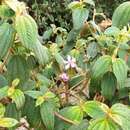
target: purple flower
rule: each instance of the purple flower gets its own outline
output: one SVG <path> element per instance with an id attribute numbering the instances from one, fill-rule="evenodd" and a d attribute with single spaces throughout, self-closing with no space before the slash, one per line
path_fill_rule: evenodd
<path id="1" fill-rule="evenodd" d="M 62 73 L 59 77 L 65 82 L 67 82 L 69 79 L 68 75 L 66 73 Z"/>
<path id="2" fill-rule="evenodd" d="M 76 63 L 76 59 L 68 55 L 67 58 L 68 59 L 64 61 L 65 65 L 65 68 L 66 70 L 70 68 L 76 68 L 77 67 Z"/>

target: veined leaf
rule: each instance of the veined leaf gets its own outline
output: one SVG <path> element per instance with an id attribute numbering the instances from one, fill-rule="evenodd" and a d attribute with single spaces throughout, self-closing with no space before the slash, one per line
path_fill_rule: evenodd
<path id="1" fill-rule="evenodd" d="M 33 52 L 34 52 L 36 57 L 38 60 L 40 64 L 46 65 L 49 61 L 50 60 L 50 56 L 48 48 L 42 45 L 39 41 L 38 39 L 36 43 L 37 44 L 32 45 L 33 47 Z"/>
<path id="2" fill-rule="evenodd" d="M 0 127 L 4 127 L 9 128 L 14 126 L 19 122 L 17 120 L 10 118 L 0 118 Z"/>
<path id="3" fill-rule="evenodd" d="M 69 33 L 68 35 L 66 44 L 63 50 L 63 53 L 66 54 L 75 46 L 77 37 L 79 35 L 80 31 L 81 30 L 78 30 L 72 29 Z"/>
<path id="4" fill-rule="evenodd" d="M 130 122 L 129 124 L 130 120 L 130 109 L 126 106 L 122 104 L 118 103 L 119 104 L 114 104 L 111 108 L 111 115 L 110 113 L 112 120 L 113 120 L 122 127 L 123 130 L 129 130 L 130 128 Z"/>
<path id="5" fill-rule="evenodd" d="M 91 122 L 90 123 L 89 128 L 88 126 L 88 130 L 119 130 L 121 129 L 117 126 L 119 125 L 115 125 L 117 124 L 115 123 L 111 120 L 106 118 L 99 118 L 101 119 L 97 119 Z"/>
<path id="6" fill-rule="evenodd" d="M 86 77 L 82 75 L 79 75 L 72 77 L 69 82 L 69 86 L 71 87 L 75 87 L 79 85 L 79 83 L 80 85 L 82 81 L 83 82 L 85 78 Z"/>
<path id="7" fill-rule="evenodd" d="M 82 29 L 81 28 L 86 20 L 88 19 L 89 11 L 88 9 L 82 7 L 78 7 L 80 8 L 77 8 L 73 10 L 72 10 L 73 24 L 73 28 L 76 30 Z"/>
<path id="8" fill-rule="evenodd" d="M 25 98 L 24 94 L 21 90 L 17 89 L 16 88 L 14 92 L 10 97 L 16 104 L 17 109 L 20 109 L 22 106 L 23 108 L 23 106 L 25 102 Z"/>
<path id="9" fill-rule="evenodd" d="M 15 13 L 12 9 L 7 6 L 8 5 L 2 4 L 4 5 L 0 5 L 0 16 L 4 18 L 5 18 L 8 17 L 6 18 L 11 17 L 15 15 Z"/>
<path id="10" fill-rule="evenodd" d="M 0 88 L 1 88 L 8 85 L 8 82 L 6 78 L 2 75 L 0 75 Z"/>
<path id="11" fill-rule="evenodd" d="M 34 20 L 30 15 L 26 14 L 27 15 L 18 15 L 16 16 L 15 27 L 19 37 L 22 43 L 26 48 L 31 49 L 32 49 L 32 48 L 37 42 L 37 38 L 38 34 L 37 29 L 37 25 L 35 21 Z"/>
<path id="12" fill-rule="evenodd" d="M 84 108 L 83 106 L 85 112 L 91 117 L 95 119 L 101 118 L 106 116 L 106 111 L 108 110 L 108 106 L 105 105 L 105 104 L 95 101 L 88 101 L 84 104 Z"/>
<path id="13" fill-rule="evenodd" d="M 10 24 L 6 23 L 5 23 L 1 25 L 0 28 L 0 61 L 3 57 L 4 59 L 4 57 L 7 53 L 9 49 L 13 43 L 14 37 L 15 32 L 13 28 Z"/>
<path id="14" fill-rule="evenodd" d="M 1 88 L 0 91 L 0 100 L 5 97 L 7 96 L 8 86 Z"/>
<path id="15" fill-rule="evenodd" d="M 46 101 L 46 102 L 43 103 L 40 107 L 40 111 L 42 119 L 42 120 L 44 124 L 48 130 L 54 130 L 54 120 L 55 122 L 54 117 L 54 105 L 53 107 L 52 103 Z"/>
<path id="16" fill-rule="evenodd" d="M 114 95 L 116 90 L 117 82 L 115 75 L 111 72 L 109 72 L 105 74 L 104 75 L 101 81 L 101 87 L 102 91 L 101 92 L 103 96 L 107 99 L 111 100 L 112 99 Z"/>
<path id="17" fill-rule="evenodd" d="M 127 72 L 128 68 L 124 60 L 123 60 L 119 58 L 117 60 L 116 58 L 113 62 L 113 72 L 115 75 L 116 76 L 119 87 L 120 90 L 122 88 L 125 87 L 125 82 L 127 78 Z"/>
<path id="18" fill-rule="evenodd" d="M 72 125 L 68 130 L 86 130 L 88 127 L 88 121 L 87 120 L 83 120 L 80 124 L 76 125 Z"/>
<path id="19" fill-rule="evenodd" d="M 73 9 L 71 10 L 81 7 L 81 3 L 78 1 L 74 1 L 72 2 L 68 5 L 69 9 Z"/>
<path id="20" fill-rule="evenodd" d="M 36 107 L 42 104 L 42 102 L 43 104 L 45 100 L 43 96 L 39 96 L 36 101 Z"/>
<path id="21" fill-rule="evenodd" d="M 82 109 L 78 106 L 69 106 L 71 107 L 66 107 L 60 111 L 60 114 L 66 118 L 67 118 L 73 121 L 78 124 L 79 123 L 80 123 L 83 118 L 83 113 Z"/>
<path id="22" fill-rule="evenodd" d="M 92 69 L 92 78 L 96 79 L 103 76 L 107 71 L 109 71 L 110 68 L 112 63 L 111 57 L 107 55 L 100 57 L 95 63 Z"/>
<path id="23" fill-rule="evenodd" d="M 112 25 L 116 26 L 121 28 L 121 27 L 125 26 L 129 23 L 130 19 L 130 2 L 125 2 L 119 6 L 115 11 L 112 18 Z"/>
<path id="24" fill-rule="evenodd" d="M 43 93 L 39 91 L 33 91 L 29 90 L 31 91 L 25 91 L 24 93 L 29 96 L 35 99 L 38 98 L 38 97 L 43 95 Z"/>
<path id="25" fill-rule="evenodd" d="M 20 84 L 22 84 L 26 81 L 28 80 L 29 76 L 29 71 L 28 67 L 27 62 L 24 57 L 23 57 L 19 55 L 14 55 L 14 57 L 13 55 L 9 61 L 8 65 L 7 66 L 8 74 L 8 78 L 11 84 L 13 80 L 17 78 L 20 80 Z"/>

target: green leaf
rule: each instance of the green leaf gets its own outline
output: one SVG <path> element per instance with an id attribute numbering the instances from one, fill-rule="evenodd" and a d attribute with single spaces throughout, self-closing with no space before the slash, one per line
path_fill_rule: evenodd
<path id="1" fill-rule="evenodd" d="M 1 88 L 0 91 L 0 100 L 5 97 L 7 96 L 8 86 Z"/>
<path id="2" fill-rule="evenodd" d="M 39 96 L 36 101 L 36 107 L 42 104 L 42 102 L 43 104 L 45 100 L 43 96 Z"/>
<path id="3" fill-rule="evenodd" d="M 130 122 L 129 124 L 130 120 L 130 109 L 125 105 L 118 103 L 119 104 L 114 104 L 111 108 L 111 117 L 115 122 L 121 126 L 123 130 L 129 130 L 130 128 Z"/>
<path id="4" fill-rule="evenodd" d="M 38 39 L 36 43 L 36 44 L 33 45 L 33 52 L 34 52 L 36 57 L 38 60 L 40 64 L 46 65 L 50 60 L 50 56 L 48 48 L 42 45 L 39 41 Z"/>
<path id="5" fill-rule="evenodd" d="M 88 126 L 88 130 L 120 130 L 120 128 L 116 125 L 117 124 L 112 121 L 112 120 L 105 118 L 103 119 L 99 118 L 101 119 L 97 119 L 91 122 L 90 123 L 89 128 Z"/>
<path id="6" fill-rule="evenodd" d="M 3 104 L 0 103 L 0 118 L 4 116 L 5 112 L 5 108 Z"/>
<path id="7" fill-rule="evenodd" d="M 112 64 L 113 64 L 113 72 L 115 75 L 117 79 L 118 84 L 118 86 L 119 84 L 118 89 L 120 89 L 125 87 L 125 82 L 127 78 L 127 72 L 128 68 L 124 60 L 123 60 L 119 58 L 117 59 L 115 59 Z"/>
<path id="8" fill-rule="evenodd" d="M 107 99 L 111 100 L 112 99 L 114 95 L 116 90 L 117 82 L 115 75 L 111 72 L 107 72 L 109 73 L 106 73 L 103 77 L 101 81 L 101 90 L 102 88 L 101 92 L 103 96 Z"/>
<path id="9" fill-rule="evenodd" d="M 54 130 L 54 120 L 55 122 L 54 117 L 54 105 L 53 107 L 52 103 L 46 101 L 46 102 L 43 103 L 40 107 L 40 111 L 42 119 L 42 120 L 44 124 L 48 130 Z"/>
<path id="10" fill-rule="evenodd" d="M 115 11 L 112 18 L 112 25 L 114 25 L 114 26 L 122 28 L 122 27 L 127 25 L 129 23 L 130 19 L 130 2 L 125 2 L 119 6 Z"/>
<path id="11" fill-rule="evenodd" d="M 7 64 L 7 68 L 8 78 L 11 84 L 13 80 L 17 78 L 20 80 L 20 84 L 22 84 L 29 79 L 29 71 L 28 67 L 27 62 L 24 57 L 23 57 L 19 55 L 13 55 L 9 61 L 8 66 Z"/>
<path id="12" fill-rule="evenodd" d="M 16 105 L 13 103 L 11 103 L 7 105 L 6 108 L 5 117 L 13 118 L 19 120 L 21 117 L 21 111 L 17 110 Z"/>
<path id="13" fill-rule="evenodd" d="M 55 53 L 54 56 L 56 60 L 59 65 L 61 70 L 63 70 L 64 66 L 64 60 L 60 53 Z"/>
<path id="14" fill-rule="evenodd" d="M 88 19 L 89 11 L 88 9 L 81 7 L 79 8 L 75 8 L 77 9 L 72 10 L 73 24 L 73 28 L 76 30 L 82 29 L 81 28 L 86 20 Z"/>
<path id="15" fill-rule="evenodd" d="M 69 32 L 67 39 L 66 44 L 63 50 L 63 54 L 66 54 L 75 46 L 77 37 L 79 35 L 80 31 L 81 30 L 77 30 L 73 29 Z"/>
<path id="16" fill-rule="evenodd" d="M 53 32 L 53 29 L 52 28 L 48 29 L 48 30 L 44 32 L 43 37 L 44 40 L 49 40 Z"/>
<path id="17" fill-rule="evenodd" d="M 79 123 L 82 121 L 83 117 L 83 113 L 82 109 L 78 106 L 69 106 L 71 107 L 66 107 L 60 111 L 60 114 L 66 118 L 67 118 L 73 121 L 78 124 Z"/>
<path id="18" fill-rule="evenodd" d="M 45 93 L 44 96 L 44 97 L 48 99 L 55 98 L 57 96 L 55 94 L 49 91 Z"/>
<path id="19" fill-rule="evenodd" d="M 106 111 L 108 110 L 108 106 L 105 105 L 105 104 L 95 101 L 87 101 L 84 105 L 83 107 L 85 112 L 91 117 L 95 119 L 102 118 L 100 117 L 105 117 L 106 115 Z"/>
<path id="20" fill-rule="evenodd" d="M 4 87 L 8 85 L 8 82 L 6 78 L 2 75 L 0 75 L 0 88 Z"/>
<path id="21" fill-rule="evenodd" d="M 15 15 L 15 13 L 12 9 L 7 6 L 8 5 L 2 4 L 4 5 L 0 5 L 0 16 L 3 18 L 5 18 L 8 17 L 6 18 L 11 17 Z"/>
<path id="22" fill-rule="evenodd" d="M 81 75 L 77 75 L 77 76 L 72 77 L 69 82 L 69 86 L 71 87 L 75 87 L 82 83 L 84 81 L 85 77 L 86 76 Z"/>
<path id="23" fill-rule="evenodd" d="M 112 27 L 108 27 L 105 31 L 104 34 L 106 34 L 108 36 L 115 36 L 119 34 L 120 30 L 120 29 L 114 26 L 110 26 Z"/>
<path id="24" fill-rule="evenodd" d="M 80 124 L 76 125 L 72 125 L 68 130 L 86 130 L 88 127 L 88 121 L 87 120 L 83 120 Z"/>
<path id="25" fill-rule="evenodd" d="M 90 58 L 95 58 L 99 51 L 99 48 L 97 44 L 98 43 L 92 42 L 88 45 L 87 50 L 87 56 L 90 60 Z"/>
<path id="26" fill-rule="evenodd" d="M 15 25 L 16 30 L 21 41 L 24 46 L 29 49 L 32 49 L 33 45 L 35 45 L 37 41 L 38 32 L 37 31 L 37 25 L 35 21 L 34 20 L 30 15 L 26 14 L 27 15 L 18 15 L 16 16 Z"/>
<path id="27" fill-rule="evenodd" d="M 41 119 L 39 107 L 35 107 L 35 101 L 31 98 L 27 96 L 26 99 L 26 101 L 23 109 L 22 114 L 23 117 L 27 117 L 27 120 L 32 128 L 36 128 L 34 127 L 38 128 L 41 123 L 42 125 L 42 120 Z"/>
<path id="28" fill-rule="evenodd" d="M 15 78 L 12 82 L 12 86 L 14 87 L 18 86 L 18 85 L 20 81 L 20 80 L 16 78 L 16 80 Z"/>
<path id="29" fill-rule="evenodd" d="M 24 93 L 29 96 L 35 99 L 38 98 L 38 97 L 43 95 L 43 93 L 39 91 L 33 91 L 29 90 L 31 91 L 25 91 Z"/>
<path id="30" fill-rule="evenodd" d="M 81 3 L 78 1 L 74 1 L 72 2 L 68 5 L 69 9 L 73 9 L 71 10 L 81 7 Z"/>
<path id="31" fill-rule="evenodd" d="M 19 122 L 17 120 L 10 118 L 0 118 L 0 127 L 4 127 L 9 128 L 14 126 Z"/>
<path id="32" fill-rule="evenodd" d="M 7 23 L 5 23 L 1 25 L 0 28 L 0 60 L 5 57 L 5 56 L 7 53 L 9 49 L 12 45 L 13 44 L 14 36 L 15 32 L 11 25 Z"/>
<path id="33" fill-rule="evenodd" d="M 10 97 L 16 104 L 17 109 L 21 109 L 21 106 L 22 108 L 25 102 L 25 98 L 24 94 L 21 90 L 17 89 L 15 89 L 13 93 Z"/>
<path id="34" fill-rule="evenodd" d="M 106 55 L 101 57 L 95 62 L 95 63 L 92 69 L 92 78 L 96 79 L 102 77 L 106 72 L 110 70 L 111 65 L 112 61 L 110 56 Z"/>

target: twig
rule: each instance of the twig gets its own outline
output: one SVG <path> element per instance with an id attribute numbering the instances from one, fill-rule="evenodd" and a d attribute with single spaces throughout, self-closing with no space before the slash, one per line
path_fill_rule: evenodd
<path id="1" fill-rule="evenodd" d="M 62 120 L 70 124 L 74 125 L 78 124 L 77 123 L 64 117 L 58 113 L 56 112 L 54 113 L 55 115 L 56 116 Z"/>

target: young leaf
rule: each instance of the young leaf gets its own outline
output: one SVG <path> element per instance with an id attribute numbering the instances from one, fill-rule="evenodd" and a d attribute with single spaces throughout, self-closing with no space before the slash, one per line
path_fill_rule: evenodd
<path id="1" fill-rule="evenodd" d="M 115 75 L 111 72 L 107 72 L 109 73 L 106 73 L 103 77 L 101 81 L 101 87 L 102 91 L 101 92 L 104 97 L 110 100 L 112 99 L 115 93 L 116 89 L 117 83 Z"/>
<path id="2" fill-rule="evenodd" d="M 129 23 L 130 19 L 130 2 L 125 2 L 119 6 L 115 11 L 112 18 L 112 25 L 114 25 L 114 26 L 122 28 L 122 27 L 127 25 Z"/>
<path id="3" fill-rule="evenodd" d="M 84 105 L 84 111 L 91 117 L 95 119 L 103 117 L 105 117 L 107 109 L 108 109 L 108 105 L 107 107 L 105 104 L 95 101 L 87 101 Z"/>
<path id="4" fill-rule="evenodd" d="M 10 97 L 16 104 L 17 109 L 21 109 L 21 106 L 22 108 L 25 102 L 25 98 L 24 94 L 21 90 L 17 89 L 15 89 L 13 93 Z"/>
<path id="5" fill-rule="evenodd" d="M 111 116 L 112 120 L 113 120 L 122 127 L 123 130 L 129 130 L 130 128 L 130 122 L 129 124 L 130 120 L 130 109 L 126 106 L 122 104 L 118 103 L 119 104 L 114 104 L 111 108 Z"/>
<path id="6" fill-rule="evenodd" d="M 43 96 L 39 96 L 36 101 L 36 107 L 42 104 L 45 100 Z"/>
<path id="7" fill-rule="evenodd" d="M 74 1 L 72 2 L 68 5 L 69 9 L 73 9 L 72 10 L 77 8 L 80 7 L 81 7 L 81 3 L 78 1 Z"/>
<path id="8" fill-rule="evenodd" d="M 110 56 L 106 55 L 101 57 L 95 62 L 95 63 L 92 69 L 92 78 L 96 79 L 103 76 L 108 70 L 109 72 L 109 70 L 111 66 L 112 61 Z"/>
<path id="9" fill-rule="evenodd" d="M 54 105 L 53 107 L 52 103 L 45 101 L 40 107 L 40 111 L 42 119 L 42 120 L 44 124 L 48 130 L 54 130 Z"/>
<path id="10" fill-rule="evenodd" d="M 0 118 L 0 127 L 4 127 L 9 128 L 14 126 L 19 122 L 17 120 L 10 118 Z"/>
<path id="11" fill-rule="evenodd" d="M 115 75 L 116 76 L 119 87 L 119 89 L 126 87 L 125 86 L 125 82 L 127 78 L 127 72 L 128 68 L 124 60 L 123 60 L 119 58 L 117 59 L 115 59 L 112 64 L 113 64 L 113 72 Z"/>
<path id="12" fill-rule="evenodd" d="M 4 57 L 7 53 L 9 49 L 12 45 L 13 44 L 14 36 L 15 32 L 13 28 L 10 24 L 6 23 L 5 23 L 1 25 L 0 28 L 0 61 L 3 57 L 4 59 Z"/>
<path id="13" fill-rule="evenodd" d="M 36 44 L 37 40 L 38 33 L 37 30 L 37 25 L 33 18 L 29 15 L 27 14 L 23 14 L 25 15 L 18 15 L 16 16 L 15 25 L 16 30 L 21 41 L 24 46 L 29 49 L 32 49 L 33 45 Z"/>

